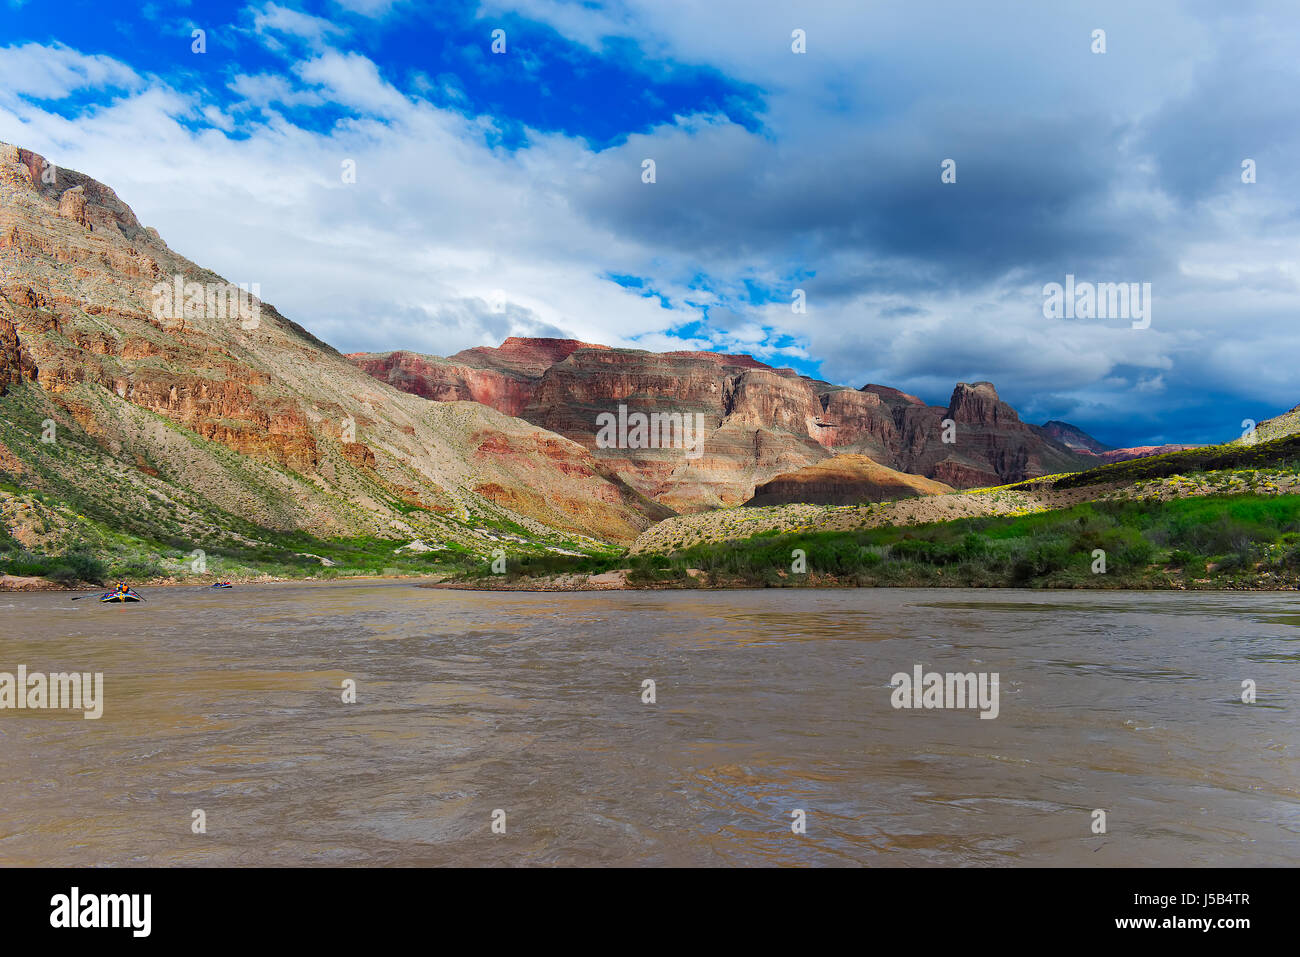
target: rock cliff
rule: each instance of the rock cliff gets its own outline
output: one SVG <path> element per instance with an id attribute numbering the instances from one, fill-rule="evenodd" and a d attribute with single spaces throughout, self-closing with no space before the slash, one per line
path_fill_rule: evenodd
<path id="1" fill-rule="evenodd" d="M 561 356 L 563 347 L 504 355 L 493 365 L 462 363 L 484 377 L 430 397 L 451 401 L 431 402 L 378 382 L 259 298 L 251 284 L 243 289 L 175 253 L 106 186 L 80 173 L 55 167 L 30 151 L 0 143 L 0 392 L 0 440 L 26 482 L 37 488 L 75 490 L 80 499 L 127 516 L 166 500 L 167 529 L 194 535 L 204 515 L 232 515 L 270 529 L 336 536 L 422 537 L 481 544 L 480 528 L 520 527 L 545 536 L 558 531 L 607 540 L 626 541 L 670 511 L 642 497 L 581 445 L 509 416 L 512 400 L 491 390 L 494 377 L 527 376 Z M 40 423 L 52 422 L 56 440 L 42 443 Z M 239 277 L 270 287 L 275 277 Z"/>
<path id="2" fill-rule="evenodd" d="M 639 492 L 680 512 L 745 503 L 761 483 L 839 454 L 861 454 L 888 468 L 924 476 L 955 487 L 992 486 L 1096 463 L 1095 457 L 1068 447 L 1043 428 L 1024 423 L 989 383 L 957 384 L 947 406 L 928 406 L 918 397 L 873 384 L 857 390 L 803 377 L 788 369 L 776 369 L 750 357 L 698 352 L 655 353 L 556 340 L 511 338 L 498 349 L 479 347 L 445 359 L 400 353 L 350 355 L 361 368 L 399 388 L 431 398 L 471 398 L 565 436 L 583 445 Z M 597 441 L 599 416 L 617 414 L 621 405 L 631 414 L 699 415 L 706 435 L 695 456 L 681 448 L 601 447 Z"/>

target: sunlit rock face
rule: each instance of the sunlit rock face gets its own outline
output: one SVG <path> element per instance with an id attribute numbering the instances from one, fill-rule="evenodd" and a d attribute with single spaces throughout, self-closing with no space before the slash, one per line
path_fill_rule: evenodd
<path id="1" fill-rule="evenodd" d="M 444 359 L 401 352 L 349 356 L 361 368 L 403 390 L 438 400 L 472 399 L 527 420 L 582 444 L 639 492 L 680 512 L 745 503 L 762 483 L 841 453 L 861 454 L 890 469 L 924 476 L 955 487 L 993 486 L 1051 472 L 1076 470 L 1096 457 L 1073 450 L 1041 428 L 1025 424 L 989 383 L 958 384 L 947 407 L 927 406 L 921 399 L 885 386 L 869 385 L 860 390 L 833 385 L 767 365 L 748 356 L 698 352 L 656 353 L 591 345 L 572 340 L 511 338 L 499 348 L 478 347 Z M 622 406 L 630 413 L 700 415 L 706 424 L 704 441 L 690 456 L 681 448 L 600 447 L 598 417 Z"/>

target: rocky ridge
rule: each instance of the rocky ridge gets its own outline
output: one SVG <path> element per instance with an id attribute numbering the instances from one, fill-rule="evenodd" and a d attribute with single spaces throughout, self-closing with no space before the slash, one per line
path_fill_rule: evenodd
<path id="1" fill-rule="evenodd" d="M 181 536 L 195 534 L 224 514 L 280 531 L 303 530 L 319 536 L 412 536 L 480 545 L 492 528 L 516 528 L 525 534 L 625 541 L 670 511 L 638 494 L 584 447 L 476 401 L 431 402 L 383 384 L 248 291 L 238 312 L 239 289 L 174 252 L 105 185 L 74 171 L 53 168 L 38 154 L 0 143 L 0 390 L 0 470 L 23 487 L 74 491 L 90 504 L 134 514 L 155 504 Z M 47 422 L 53 426 L 54 442 L 40 441 Z M 177 280 L 185 294 L 166 302 Z"/>
<path id="2" fill-rule="evenodd" d="M 403 352 L 349 355 L 360 368 L 398 388 L 431 398 L 472 398 L 577 441 L 641 493 L 682 513 L 747 502 L 761 483 L 840 454 L 864 455 L 885 467 L 960 488 L 995 485 L 1096 464 L 1095 454 L 1066 446 L 1046 428 L 1027 424 L 999 397 L 991 382 L 957 383 L 947 406 L 929 406 L 917 397 L 877 384 L 854 389 L 816 380 L 739 355 L 698 352 L 655 353 L 558 340 L 510 338 L 499 348 L 481 347 L 444 359 Z M 599 448 L 596 441 L 598 416 L 616 412 L 621 404 L 630 413 L 700 415 L 706 432 L 699 457 L 687 457 L 680 448 Z"/>

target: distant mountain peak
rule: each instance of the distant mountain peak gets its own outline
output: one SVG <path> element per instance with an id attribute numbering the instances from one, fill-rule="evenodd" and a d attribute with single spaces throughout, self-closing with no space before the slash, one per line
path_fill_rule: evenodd
<path id="1" fill-rule="evenodd" d="M 1001 400 L 992 382 L 980 381 L 973 383 L 958 382 L 955 387 L 948 407 L 948 414 L 955 422 L 987 426 L 1010 425 L 1022 425 L 1019 416 L 1011 406 Z"/>
<path id="2" fill-rule="evenodd" d="M 1050 420 L 1041 427 L 1046 434 L 1070 448 L 1078 451 L 1089 452 L 1098 454 L 1110 451 L 1114 448 L 1105 444 L 1096 439 L 1076 426 L 1059 420 Z"/>

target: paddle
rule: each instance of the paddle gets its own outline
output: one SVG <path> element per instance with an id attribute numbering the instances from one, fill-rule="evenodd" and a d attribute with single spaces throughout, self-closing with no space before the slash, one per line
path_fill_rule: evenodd
<path id="1" fill-rule="evenodd" d="M 92 594 L 90 595 L 86 595 L 74 597 L 69 600 L 74 601 L 81 600 L 87 598 L 98 597 Z"/>

